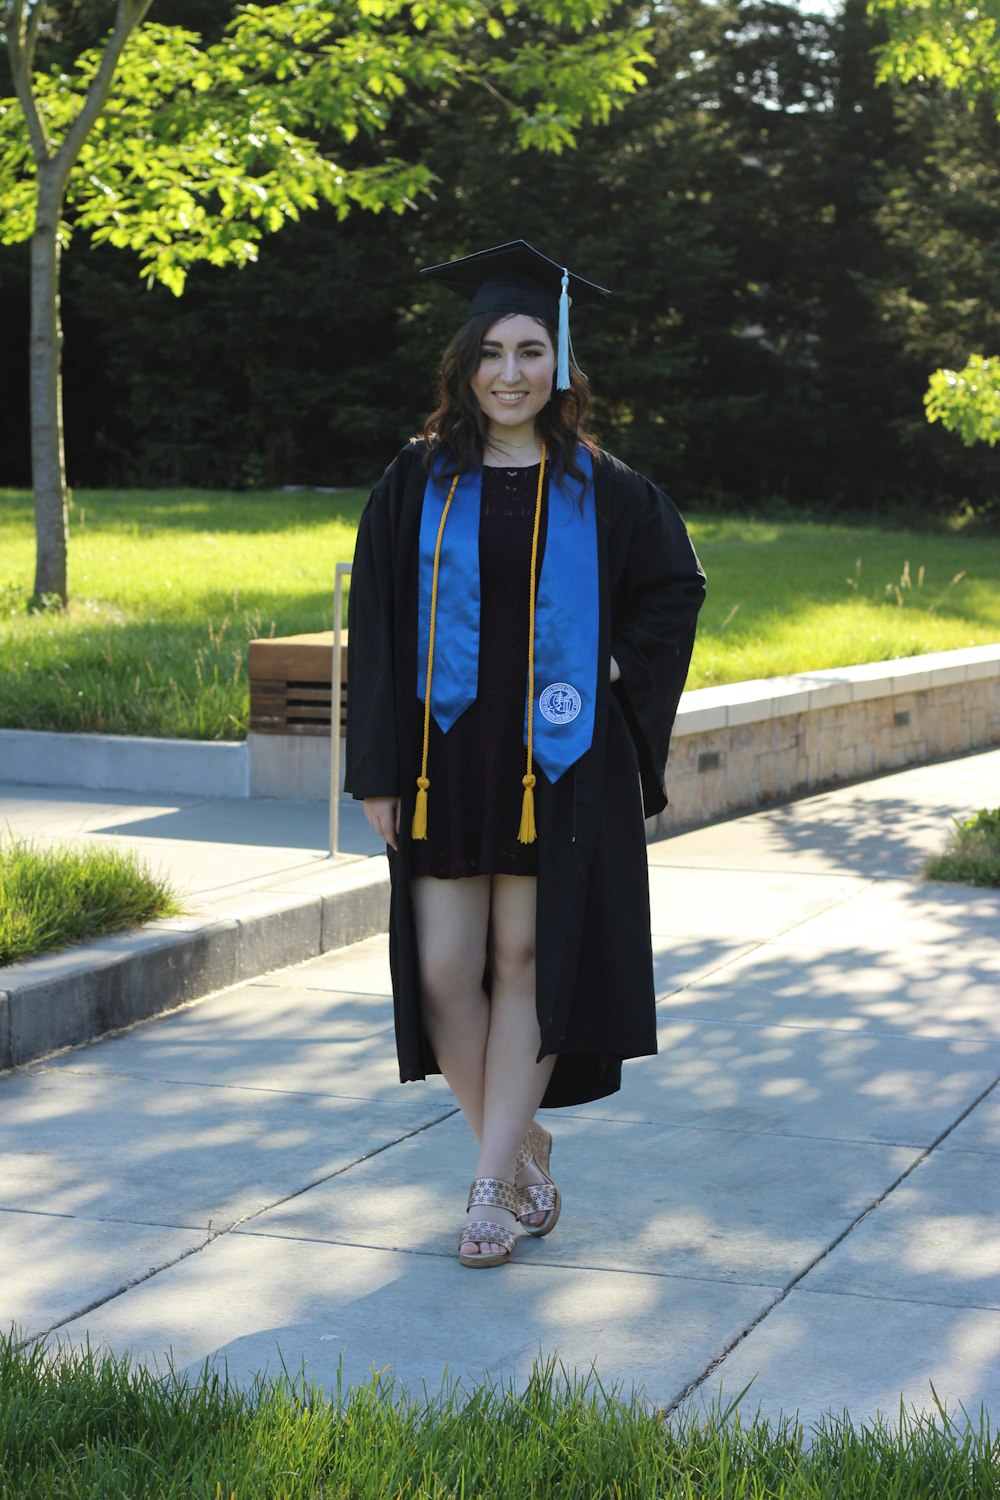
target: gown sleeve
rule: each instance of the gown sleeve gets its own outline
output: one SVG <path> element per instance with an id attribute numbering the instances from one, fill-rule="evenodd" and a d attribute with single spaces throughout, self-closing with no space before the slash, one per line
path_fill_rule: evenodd
<path id="1" fill-rule="evenodd" d="M 391 467 L 372 491 L 359 524 L 348 603 L 348 672 L 345 787 L 358 801 L 369 796 L 389 797 L 400 794 L 394 664 L 395 597 L 390 495 L 393 480 Z"/>
<path id="2" fill-rule="evenodd" d="M 645 816 L 655 815 L 667 805 L 664 776 L 671 732 L 690 663 L 697 618 L 705 593 L 705 577 L 681 516 L 670 500 L 654 484 L 622 466 L 617 466 L 616 484 L 625 489 L 619 523 L 626 527 L 620 570 L 612 585 L 611 649 L 622 675 L 612 689 L 625 714 L 638 756 Z"/>

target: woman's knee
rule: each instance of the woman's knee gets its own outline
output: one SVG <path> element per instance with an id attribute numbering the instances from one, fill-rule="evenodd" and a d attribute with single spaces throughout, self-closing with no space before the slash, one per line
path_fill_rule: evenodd
<path id="1" fill-rule="evenodd" d="M 493 882 L 490 931 L 493 979 L 508 991 L 533 993 L 535 985 L 536 921 L 536 899 L 537 883 L 534 878 L 496 876 Z"/>
<path id="2" fill-rule="evenodd" d="M 420 975 L 425 1007 L 429 1006 L 435 1012 L 444 1014 L 456 1006 L 465 1005 L 482 994 L 485 957 L 472 963 L 467 956 L 443 949 L 420 955 Z"/>
<path id="3" fill-rule="evenodd" d="M 533 930 L 516 933 L 494 934 L 492 953 L 493 982 L 508 990 L 533 992 L 535 983 L 535 958 L 536 948 Z"/>

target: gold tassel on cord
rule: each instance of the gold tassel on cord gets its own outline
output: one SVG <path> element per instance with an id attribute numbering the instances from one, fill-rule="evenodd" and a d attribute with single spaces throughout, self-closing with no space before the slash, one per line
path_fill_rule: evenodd
<path id="1" fill-rule="evenodd" d="M 411 839 L 416 840 L 425 840 L 427 836 L 427 794 L 430 784 L 427 775 L 431 690 L 436 621 L 436 608 L 441 548 L 445 524 L 459 478 L 457 474 L 453 480 L 442 514 L 436 541 L 432 579 L 427 671 L 426 676 L 421 770 L 417 780 L 417 793 L 411 825 Z"/>
<path id="2" fill-rule="evenodd" d="M 527 771 L 522 779 L 523 791 L 521 822 L 517 837 L 519 842 L 526 844 L 536 841 L 537 836 L 534 813 L 534 799 L 533 790 L 536 784 L 536 777 L 533 772 L 534 647 L 536 590 L 536 568 L 542 497 L 547 449 L 543 442 L 542 447 L 534 520 L 530 570 L 529 602 L 528 685 L 527 727 Z"/>
<path id="3" fill-rule="evenodd" d="M 522 812 L 518 836 L 518 841 L 522 843 L 530 843 L 536 840 L 536 830 L 534 814 L 534 803 L 533 788 L 536 783 L 535 775 L 527 775 L 522 778 L 524 789 L 522 803 Z"/>
<path id="4" fill-rule="evenodd" d="M 413 839 L 422 840 L 427 838 L 427 791 L 430 783 L 426 777 L 422 776 L 417 779 L 418 788 L 411 828 L 411 835 Z"/>

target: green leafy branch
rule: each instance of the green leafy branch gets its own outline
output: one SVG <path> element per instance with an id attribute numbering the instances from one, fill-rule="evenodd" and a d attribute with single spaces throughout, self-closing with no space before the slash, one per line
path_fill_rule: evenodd
<path id="1" fill-rule="evenodd" d="M 964 0 L 869 0 L 869 11 L 884 16 L 890 35 L 879 49 L 878 76 L 882 82 L 894 77 L 904 82 L 938 80 L 947 88 L 962 91 L 971 107 L 984 98 L 1000 119 L 1000 11 L 995 0 L 964 4 Z M 982 441 L 994 446 L 1000 436 L 1000 359 L 972 354 L 963 370 L 939 369 L 931 377 L 923 402 L 929 422 L 939 421 L 968 445 Z"/>
<path id="2" fill-rule="evenodd" d="M 965 4 L 944 0 L 871 0 L 869 11 L 883 15 L 889 24 L 890 37 L 878 50 L 878 76 L 881 82 L 895 76 L 904 82 L 937 78 L 948 88 L 961 90 L 972 98 L 986 95 L 1000 111 L 1000 15 L 993 4 Z"/>
<path id="3" fill-rule="evenodd" d="M 972 355 L 962 370 L 939 369 L 931 377 L 924 402 L 929 422 L 939 421 L 949 430 L 958 434 L 967 445 L 982 441 L 994 446 L 1000 438 L 1000 358 Z"/>
<path id="4" fill-rule="evenodd" d="M 346 150 L 361 133 L 376 139 L 388 123 L 393 106 L 413 88 L 443 94 L 467 81 L 490 88 L 504 98 L 519 147 L 558 152 L 572 146 L 583 121 L 604 122 L 643 84 L 651 58 L 637 36 L 603 30 L 614 0 L 536 0 L 529 29 L 519 0 L 371 0 L 303 6 L 288 1 L 240 7 L 221 40 L 208 46 L 191 30 L 146 22 L 135 27 L 123 50 L 103 108 L 79 146 L 75 167 L 67 179 L 59 237 L 65 247 L 77 226 L 94 240 L 136 253 L 147 276 L 180 294 L 190 266 L 201 260 L 217 266 L 253 261 L 261 238 L 325 201 L 343 218 L 353 209 L 401 212 L 432 189 L 435 178 L 429 166 L 392 157 L 343 159 L 316 138 L 339 134 Z M 22 100 L 0 100 L 0 244 L 30 238 L 36 225 L 38 150 Z M 51 151 L 74 132 L 107 60 L 103 44 L 84 51 L 71 66 L 34 69 L 32 109 Z M 458 39 L 478 30 L 510 44 L 476 57 Z M 541 26 L 566 39 L 545 44 L 536 40 Z"/>

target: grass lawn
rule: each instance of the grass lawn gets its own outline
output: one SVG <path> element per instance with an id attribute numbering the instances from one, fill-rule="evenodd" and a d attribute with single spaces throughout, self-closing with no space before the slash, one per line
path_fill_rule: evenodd
<path id="1" fill-rule="evenodd" d="M 602 1390 L 596 1380 L 559 1382 L 551 1365 L 537 1368 L 523 1393 L 484 1386 L 462 1401 L 449 1389 L 413 1401 L 375 1380 L 347 1403 L 286 1379 L 238 1393 L 215 1374 L 186 1384 L 92 1354 L 50 1358 L 37 1347 L 21 1353 L 9 1339 L 0 1348 L 0 1500 L 134 1499 L 147 1496 L 165 1500 L 456 1500 L 737 1500 L 995 1500 L 1000 1467 L 986 1419 L 971 1427 L 937 1413 L 932 1421 L 900 1414 L 897 1422 L 856 1428 L 846 1419 L 826 1421 L 816 1433 L 791 1422 L 673 1419 L 668 1423 L 642 1399 Z"/>
<path id="2" fill-rule="evenodd" d="M 248 639 L 330 628 L 334 563 L 351 559 L 363 492 L 234 494 L 197 491 L 79 491 L 71 515 L 71 606 L 65 614 L 26 615 L 24 606 L 33 575 L 34 540 L 30 495 L 0 489 L 0 726 L 230 740 L 246 733 L 249 707 L 245 660 Z M 710 580 L 689 686 L 697 687 L 1000 640 L 1000 538 L 841 525 L 694 515 L 688 521 Z"/>

